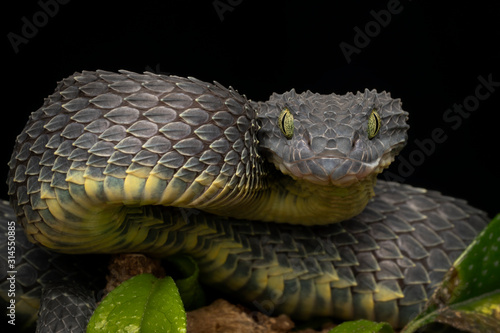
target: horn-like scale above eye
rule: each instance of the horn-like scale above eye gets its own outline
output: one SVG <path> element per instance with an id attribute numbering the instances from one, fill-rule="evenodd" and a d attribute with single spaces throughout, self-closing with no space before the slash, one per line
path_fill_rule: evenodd
<path id="1" fill-rule="evenodd" d="M 278 125 L 280 129 L 284 135 L 288 140 L 292 138 L 293 137 L 294 127 L 294 119 L 292 114 L 289 109 L 285 107 L 281 112 L 278 118 Z"/>
<path id="2" fill-rule="evenodd" d="M 373 109 L 368 119 L 368 125 L 367 130 L 368 134 L 368 138 L 371 139 L 375 137 L 379 131 L 381 126 L 381 122 L 380 117 L 376 109 Z"/>

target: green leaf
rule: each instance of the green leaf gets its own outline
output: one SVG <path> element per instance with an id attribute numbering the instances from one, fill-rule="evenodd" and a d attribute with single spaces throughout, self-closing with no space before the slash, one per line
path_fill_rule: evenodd
<path id="1" fill-rule="evenodd" d="M 192 257 L 184 255 L 177 256 L 174 256 L 167 259 L 168 262 L 172 263 L 184 278 L 180 278 L 175 280 L 178 290 L 186 310 L 192 310 L 200 307 L 206 305 L 206 296 L 198 280 L 199 274 L 199 270 L 198 266 Z"/>
<path id="2" fill-rule="evenodd" d="M 387 323 L 379 323 L 366 320 L 358 320 L 356 321 L 351 321 L 345 322 L 337 326 L 328 332 L 330 333 L 393 333 L 392 327 Z"/>
<path id="3" fill-rule="evenodd" d="M 500 213 L 489 224 L 476 238 L 456 261 L 446 275 L 442 283 L 428 302 L 424 311 L 408 324 L 402 332 L 410 333 L 431 323 L 436 322 L 449 325 L 461 330 L 473 332 L 486 332 L 498 330 L 500 319 Z"/>
<path id="4" fill-rule="evenodd" d="M 106 296 L 96 310 L 91 318 L 87 327 L 87 333 L 98 332 L 175 332 L 182 333 L 186 332 L 186 314 L 174 281 L 169 277 L 158 279 L 151 274 L 142 274 L 125 281 Z"/>

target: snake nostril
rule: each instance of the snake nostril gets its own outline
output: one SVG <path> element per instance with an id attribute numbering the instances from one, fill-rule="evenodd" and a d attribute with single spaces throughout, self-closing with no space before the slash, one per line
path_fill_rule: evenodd
<path id="1" fill-rule="evenodd" d="M 312 143 L 312 140 L 313 136 L 308 130 L 307 133 L 306 137 L 309 145 L 313 144 Z"/>
<path id="2" fill-rule="evenodd" d="M 305 131 L 305 133 L 304 138 L 307 145 L 307 146 L 311 148 L 312 146 L 312 136 L 310 132 L 309 131 Z"/>
<path id="3" fill-rule="evenodd" d="M 360 143 L 360 138 L 359 133 L 354 133 L 352 140 L 352 150 L 356 149 L 357 145 L 358 147 Z"/>

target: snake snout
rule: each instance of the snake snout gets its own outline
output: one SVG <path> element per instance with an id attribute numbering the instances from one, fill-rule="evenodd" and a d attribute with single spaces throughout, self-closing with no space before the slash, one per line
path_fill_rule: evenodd
<path id="1" fill-rule="evenodd" d="M 379 166 L 380 159 L 377 154 L 371 151 L 370 143 L 357 131 L 351 131 L 345 135 L 337 133 L 326 135 L 327 130 L 321 135 L 316 135 L 311 131 L 306 129 L 302 135 L 302 138 L 297 138 L 292 148 L 287 147 L 283 150 L 291 153 L 283 154 L 285 158 L 281 160 L 275 161 L 275 163 L 283 173 L 287 174 L 296 179 L 303 179 L 319 185 L 349 186 L 357 182 L 361 181 L 374 172 Z"/>

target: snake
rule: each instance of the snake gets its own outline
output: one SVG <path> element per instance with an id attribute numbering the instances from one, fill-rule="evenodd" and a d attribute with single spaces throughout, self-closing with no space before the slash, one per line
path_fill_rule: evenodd
<path id="1" fill-rule="evenodd" d="M 454 261 L 488 222 L 487 214 L 463 201 L 437 192 L 382 179 L 381 173 L 392 163 L 407 141 L 408 113 L 402 109 L 402 102 L 384 91 L 368 90 L 344 95 L 289 91 L 281 94 L 273 93 L 266 102 L 253 101 L 233 88 L 188 77 L 122 70 L 115 72 L 98 70 L 77 72 L 59 82 L 55 90 L 31 116 L 16 141 L 10 161 L 7 183 L 11 209 L 4 203 L 0 207 L 2 221 L 17 221 L 18 227 L 18 281 L 23 292 L 37 298 L 50 281 L 45 272 L 58 270 L 66 275 L 87 255 L 118 253 L 141 253 L 160 258 L 183 254 L 191 256 L 199 265 L 201 282 L 271 315 L 286 314 L 301 321 L 320 316 L 348 320 L 361 318 L 387 322 L 399 329 L 419 313 Z M 87 276 L 97 275 L 93 262 L 83 270 Z M 4 275 L 1 286 L 5 292 L 7 282 Z"/>

